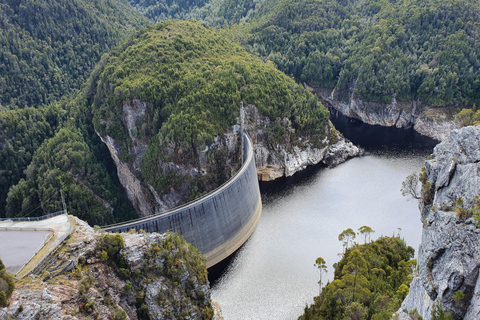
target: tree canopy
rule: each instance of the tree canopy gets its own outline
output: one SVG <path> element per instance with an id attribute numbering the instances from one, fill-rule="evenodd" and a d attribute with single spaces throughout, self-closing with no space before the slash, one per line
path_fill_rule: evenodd
<path id="1" fill-rule="evenodd" d="M 398 237 L 383 237 L 366 244 L 356 244 L 347 250 L 340 261 L 334 265 L 334 280 L 326 285 L 319 296 L 314 298 L 314 304 L 305 308 L 305 313 L 299 318 L 303 320 L 312 319 L 327 319 L 331 320 L 338 319 L 390 319 L 393 313 L 398 310 L 403 300 L 408 293 L 413 271 L 416 261 L 412 260 L 414 253 L 414 249 L 406 245 L 404 241 Z"/>
<path id="2" fill-rule="evenodd" d="M 0 107 L 13 108 L 35 107 L 48 104 L 72 93 L 86 80 L 103 53 L 119 43 L 127 34 L 140 26 L 148 24 L 148 20 L 136 11 L 124 0 L 89 1 L 85 0 L 4 0 L 0 4 Z"/>

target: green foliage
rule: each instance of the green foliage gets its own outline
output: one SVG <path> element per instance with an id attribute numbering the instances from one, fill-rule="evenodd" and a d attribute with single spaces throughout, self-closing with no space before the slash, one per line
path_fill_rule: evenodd
<path id="1" fill-rule="evenodd" d="M 444 311 L 440 301 L 436 305 L 435 303 L 431 312 L 432 318 L 430 319 L 435 320 L 453 320 L 453 316 L 449 313 Z"/>
<path id="2" fill-rule="evenodd" d="M 351 241 L 352 243 L 356 236 L 355 232 L 350 228 L 349 228 L 345 230 L 338 236 L 338 240 L 342 242 L 343 244 L 344 250 L 348 249 Z"/>
<path id="3" fill-rule="evenodd" d="M 18 183 L 24 175 L 24 171 L 30 163 L 35 152 L 45 140 L 52 137 L 58 124 L 58 116 L 61 112 L 58 107 L 52 106 L 44 109 L 27 108 L 22 110 L 8 111 L 0 111 L 0 217 L 6 217 L 5 207 L 7 195 L 10 187 Z"/>
<path id="4" fill-rule="evenodd" d="M 125 291 L 127 291 L 132 290 L 133 286 L 131 282 L 128 281 L 128 283 L 127 281 L 124 287 Z"/>
<path id="5" fill-rule="evenodd" d="M 2 21 L 0 31 L 0 104 L 9 108 L 17 108 L 34 107 L 50 103 L 80 87 L 102 55 L 115 45 L 135 28 L 146 24 L 148 21 L 138 13 L 125 1 L 106 0 L 102 1 L 72 0 L 49 1 L 45 0 L 13 1 L 7 0 L 0 3 L 0 21 Z"/>
<path id="6" fill-rule="evenodd" d="M 2 260 L 0 258 L 0 307 L 7 307 L 8 305 L 8 299 L 11 295 L 12 294 L 15 287 L 14 281 L 12 275 L 8 274 Z"/>
<path id="7" fill-rule="evenodd" d="M 124 242 L 122 236 L 118 234 L 112 235 L 107 233 L 100 242 L 97 242 L 97 251 L 101 252 L 102 260 L 106 257 L 105 261 L 110 260 L 114 262 L 118 265 L 122 264 L 122 259 L 120 254 L 120 250 L 124 247 Z M 125 275 L 126 272 L 122 273 Z M 106 254 L 105 256 L 104 251 Z"/>
<path id="8" fill-rule="evenodd" d="M 10 188 L 6 202 L 6 215 L 10 217 L 23 216 L 37 216 L 62 210 L 62 204 L 60 190 L 63 190 L 68 212 L 79 217 L 93 225 L 96 224 L 100 225 L 134 217 L 132 208 L 126 204 L 125 200 L 121 198 L 121 191 L 114 183 L 103 165 L 99 162 L 86 142 L 80 131 L 70 127 L 60 129 L 53 138 L 47 139 L 35 152 L 30 163 L 25 171 L 26 177 Z"/>
<path id="9" fill-rule="evenodd" d="M 368 238 L 368 242 L 370 242 L 371 234 L 375 233 L 375 232 L 371 227 L 367 226 L 363 226 L 358 229 L 359 230 L 359 234 L 363 236 L 364 237 L 364 241 L 365 245 L 367 242 L 367 238 Z"/>
<path id="10" fill-rule="evenodd" d="M 318 257 L 315 262 L 314 266 L 318 268 L 319 270 L 319 282 L 318 280 L 319 286 L 319 290 L 321 290 L 322 286 L 322 278 L 323 274 L 327 273 L 327 266 L 324 259 L 322 257 Z"/>
<path id="11" fill-rule="evenodd" d="M 411 274 L 416 261 L 411 259 L 414 254 L 413 248 L 407 246 L 403 240 L 397 237 L 381 237 L 375 241 L 361 245 L 357 244 L 346 251 L 342 259 L 335 266 L 335 276 L 333 281 L 325 286 L 320 295 L 314 299 L 315 303 L 306 308 L 304 314 L 299 318 L 304 320 L 311 319 L 389 319 L 400 306 L 404 298 L 408 293 L 408 286 L 412 278 Z"/>
<path id="12" fill-rule="evenodd" d="M 476 110 L 476 106 L 474 105 L 472 109 L 463 109 L 458 113 L 456 114 L 455 119 L 455 123 L 460 127 L 475 125 L 476 125 L 480 124 L 480 110 Z"/>
<path id="13" fill-rule="evenodd" d="M 470 105 L 480 102 L 480 62 L 477 53 L 480 47 L 480 42 L 477 36 L 480 3 L 470 0 L 455 0 L 440 2 L 433 0 L 371 1 L 335 0 L 314 1 L 310 0 L 265 0 L 255 10 L 251 28 L 237 27 L 246 33 L 240 39 L 254 52 L 272 61 L 286 74 L 294 76 L 296 80 L 330 88 L 336 88 L 337 92 L 352 89 L 356 96 L 369 101 L 390 102 L 394 99 L 401 100 L 418 99 L 434 107 Z"/>
<path id="14" fill-rule="evenodd" d="M 452 298 L 457 301 L 462 301 L 465 297 L 464 293 L 462 292 L 464 291 L 459 290 L 457 291 L 453 294 Z"/>
<path id="15" fill-rule="evenodd" d="M 147 0 L 128 0 L 136 9 L 150 19 L 157 22 L 175 19 L 188 20 L 190 12 L 204 6 L 208 1 L 206 0 L 193 1 L 191 0 L 180 0 L 176 1 L 168 0 L 159 0 L 155 1 Z"/>
<path id="16" fill-rule="evenodd" d="M 418 174 L 415 172 L 407 176 L 407 177 L 402 183 L 401 192 L 403 197 L 404 196 L 409 196 L 413 198 L 414 199 L 421 199 L 420 191 L 418 190 L 419 178 Z"/>
<path id="17" fill-rule="evenodd" d="M 169 233 L 167 237 L 152 245 L 145 253 L 145 262 L 141 271 L 142 276 L 149 279 L 162 275 L 165 279 L 159 294 L 156 298 L 157 302 L 160 306 L 168 306 L 168 314 L 164 314 L 168 318 L 177 318 L 185 312 L 185 306 L 192 305 L 204 315 L 203 319 L 213 319 L 213 314 L 210 303 L 205 298 L 205 293 L 197 287 L 208 283 L 206 265 L 203 257 L 196 247 L 186 242 L 183 237 L 175 233 Z M 174 295 L 173 292 L 181 292 L 180 299 L 177 299 L 179 295 Z"/>
<path id="18" fill-rule="evenodd" d="M 120 268 L 119 271 L 119 275 L 121 279 L 126 280 L 130 278 L 131 276 L 131 271 L 128 269 L 124 268 Z"/>
<path id="19" fill-rule="evenodd" d="M 328 122 L 328 112 L 313 95 L 280 72 L 270 63 L 263 63 L 213 29 L 195 22 L 169 21 L 141 30 L 134 35 L 123 45 L 105 56 L 90 85 L 94 110 L 94 127 L 102 136 L 109 135 L 120 144 L 120 158 L 129 163 L 134 162 L 129 152 L 132 148 L 130 135 L 146 143 L 148 147 L 141 164 L 142 177 L 160 194 L 175 190 L 189 189 L 190 195 L 201 194 L 212 189 L 225 181 L 231 173 L 228 162 L 234 167 L 239 161 L 238 157 L 232 161 L 225 153 L 225 148 L 215 141 L 235 124 L 239 114 L 240 102 L 255 105 L 261 114 L 275 121 L 285 118 L 291 122 L 297 136 L 309 133 L 323 133 Z M 125 107 L 136 108 L 142 103 L 146 104 L 145 114 L 137 121 L 135 128 L 128 130 L 123 121 Z M 200 153 L 208 147 L 209 152 L 206 157 L 207 175 L 202 178 L 179 172 L 178 167 L 190 167 L 199 168 Z M 266 136 L 282 138 L 273 128 Z"/>

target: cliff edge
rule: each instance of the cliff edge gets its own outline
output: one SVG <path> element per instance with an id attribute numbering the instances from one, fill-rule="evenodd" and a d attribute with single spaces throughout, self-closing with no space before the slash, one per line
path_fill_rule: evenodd
<path id="1" fill-rule="evenodd" d="M 394 319 L 415 319 L 410 316 L 418 315 L 427 320 L 434 318 L 432 314 L 442 309 L 452 315 L 454 319 L 480 319 L 480 282 L 478 278 L 480 266 L 480 230 L 478 226 L 479 201 L 478 196 L 480 192 L 480 127 L 466 127 L 458 130 L 453 130 L 448 138 L 436 146 L 430 159 L 425 162 L 426 181 L 424 185 L 427 195 L 420 204 L 423 232 L 418 254 L 418 272 L 410 286 L 410 291 Z"/>
<path id="2" fill-rule="evenodd" d="M 18 282 L 6 308 L 0 308 L 0 319 L 181 319 L 217 319 L 220 312 L 214 318 L 214 311 L 220 308 L 211 301 L 205 261 L 197 249 L 175 234 L 135 233 L 114 234 L 96 231 L 78 218 L 75 218 L 75 228 L 71 235 L 27 277 Z"/>

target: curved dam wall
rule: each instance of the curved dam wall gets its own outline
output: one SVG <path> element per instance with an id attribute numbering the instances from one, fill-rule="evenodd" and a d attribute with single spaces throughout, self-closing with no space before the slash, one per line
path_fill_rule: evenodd
<path id="1" fill-rule="evenodd" d="M 245 134 L 244 151 L 244 163 L 239 172 L 226 183 L 214 191 L 191 203 L 173 209 L 164 213 L 127 222 L 103 227 L 104 231 L 115 232 L 127 232 L 132 229 L 139 231 L 141 229 L 147 232 L 157 232 L 176 231 L 184 237 L 187 241 L 196 245 L 205 258 L 208 268 L 218 263 L 233 253 L 246 241 L 256 228 L 261 215 L 262 206 L 253 151 L 253 146 L 249 136 Z"/>

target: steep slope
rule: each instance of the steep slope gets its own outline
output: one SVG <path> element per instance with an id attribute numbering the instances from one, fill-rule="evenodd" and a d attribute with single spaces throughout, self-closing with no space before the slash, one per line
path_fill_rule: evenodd
<path id="1" fill-rule="evenodd" d="M 479 291 L 480 247 L 479 229 L 480 209 L 479 197 L 480 191 L 480 126 L 455 129 L 445 141 L 436 146 L 430 160 L 425 161 L 426 179 L 424 184 L 427 195 L 421 203 L 421 218 L 424 224 L 418 259 L 418 276 L 413 279 L 409 294 L 398 311 L 401 319 L 411 319 L 406 313 L 417 313 L 427 320 L 432 318 L 431 312 L 435 309 L 438 315 L 440 309 L 451 314 L 454 319 L 478 319 L 480 315 Z"/>
<path id="2" fill-rule="evenodd" d="M 238 169 L 240 158 L 238 127 L 240 103 L 244 103 L 246 112 L 254 107 L 263 118 L 259 123 L 246 116 L 246 124 L 253 123 L 252 131 L 261 130 L 258 141 L 268 153 L 282 153 L 281 158 L 308 150 L 318 154 L 314 161 L 303 156 L 297 169 L 320 161 L 328 156 L 330 162 L 340 161 L 327 148 L 330 144 L 338 142 L 342 159 L 358 154 L 359 150 L 344 142 L 328 121 L 328 111 L 307 91 L 269 64 L 263 63 L 223 36 L 206 26 L 193 22 L 172 21 L 159 24 L 140 31 L 122 46 L 113 51 L 105 58 L 86 89 L 92 102 L 95 129 L 107 145 L 117 165 L 119 177 L 139 215 L 147 215 L 195 198 L 221 184 Z M 264 167 L 270 164 L 266 161 L 260 166 Z M 293 174 L 294 170 L 286 172 L 282 174 Z"/>
<path id="3" fill-rule="evenodd" d="M 10 188 L 6 202 L 6 217 L 38 216 L 62 210 L 62 191 L 66 202 L 68 212 L 81 218 L 93 225 L 102 225 L 135 218 L 135 214 L 119 187 L 108 173 L 106 168 L 97 158 L 79 130 L 72 127 L 65 127 L 58 130 L 54 136 L 45 140 L 33 155 L 32 159 L 25 171 L 25 177 Z"/>
<path id="4" fill-rule="evenodd" d="M 250 28 L 239 27 L 235 34 L 252 51 L 272 61 L 286 74 L 294 76 L 297 81 L 305 82 L 317 88 L 317 92 L 328 104 L 347 115 L 371 124 L 402 127 L 415 126 L 416 131 L 437 139 L 444 139 L 453 127 L 452 119 L 458 108 L 480 102 L 480 61 L 476 53 L 480 45 L 478 24 L 480 9 L 478 1 L 458 0 L 443 2 L 433 1 L 351 1 L 269 0 L 258 5 Z"/>
<path id="5" fill-rule="evenodd" d="M 156 11 L 154 19 L 164 20 L 169 17 L 184 19 L 193 18 L 213 26 L 223 25 L 228 33 L 250 51 L 274 62 L 279 69 L 299 81 L 313 86 L 324 101 L 348 116 L 360 119 L 366 123 L 403 128 L 412 127 L 420 133 L 442 141 L 454 127 L 453 116 L 460 108 L 480 103 L 480 61 L 476 53 L 480 47 L 478 22 L 480 11 L 479 2 L 471 0 L 429 1 L 331 0 L 322 1 L 300 0 L 248 0 L 233 2 L 226 0 L 209 0 L 199 4 L 139 1 L 132 0 L 142 12 Z"/>
<path id="6" fill-rule="evenodd" d="M 33 271 L 32 275 L 18 282 L 11 298 L 9 308 L 0 308 L 0 319 L 137 319 L 141 320 L 152 319 L 212 319 L 213 311 L 211 304 L 205 261 L 197 249 L 175 234 L 142 234 L 132 233 L 116 235 L 95 231 L 83 221 L 75 219 L 74 231 L 69 239 L 65 241 Z"/>
<path id="7" fill-rule="evenodd" d="M 25 108 L 21 110 L 7 111 L 0 111 L 0 213 L 0 217 L 5 217 L 5 208 L 7 195 L 10 187 L 18 183 L 20 179 L 24 176 L 24 171 L 30 163 L 34 153 L 40 146 L 44 140 L 52 137 L 58 124 L 58 108 L 52 107 L 46 109 Z"/>
<path id="8" fill-rule="evenodd" d="M 412 267 L 417 262 L 413 259 L 414 249 L 406 244 L 404 240 L 398 237 L 381 237 L 374 241 L 363 244 L 355 244 L 345 252 L 340 261 L 334 264 L 334 281 L 326 283 L 319 296 L 314 297 L 314 303 L 306 308 L 304 313 L 298 320 L 330 319 L 334 320 L 341 319 L 363 319 L 368 320 L 389 319 L 400 304 L 408 291 L 408 286 L 411 280 Z"/>
<path id="9" fill-rule="evenodd" d="M 100 59 L 101 55 L 120 42 L 125 36 L 136 28 L 147 24 L 148 20 L 138 13 L 124 0 L 87 1 L 83 0 L 20 0 L 2 0 L 0 6 L 0 106 L 11 108 L 35 107 L 49 103 L 69 94 L 83 83 L 95 65 Z"/>

